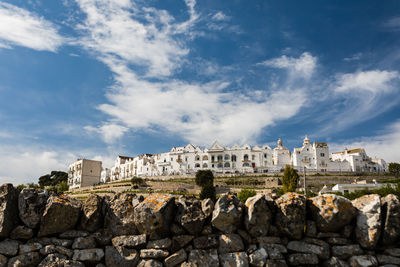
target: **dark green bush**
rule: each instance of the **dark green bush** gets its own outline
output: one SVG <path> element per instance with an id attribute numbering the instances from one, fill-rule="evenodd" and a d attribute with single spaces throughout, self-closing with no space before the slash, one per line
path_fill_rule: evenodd
<path id="1" fill-rule="evenodd" d="M 207 186 L 202 187 L 200 194 L 200 199 L 205 199 L 209 198 L 213 200 L 215 203 L 216 197 L 216 192 L 214 186 L 210 185 L 205 185 Z"/>
<path id="2" fill-rule="evenodd" d="M 398 163 L 389 163 L 388 168 L 389 173 L 393 175 L 398 178 L 399 176 L 400 178 L 400 164 Z"/>
<path id="3" fill-rule="evenodd" d="M 292 167 L 288 165 L 286 165 L 282 178 L 282 182 L 283 188 L 282 188 L 284 192 L 295 192 L 297 187 L 299 176 L 296 170 Z"/>
<path id="4" fill-rule="evenodd" d="M 132 178 L 130 182 L 131 182 L 132 185 L 140 185 L 144 184 L 144 180 L 142 178 L 138 177 L 136 177 L 136 176 Z"/>
<path id="5" fill-rule="evenodd" d="M 195 181 L 195 183 L 199 186 L 203 187 L 208 185 L 212 185 L 213 186 L 214 177 L 212 171 L 210 170 L 200 170 L 196 172 Z"/>
<path id="6" fill-rule="evenodd" d="M 243 189 L 239 192 L 238 197 L 243 203 L 245 203 L 247 199 L 256 195 L 256 191 L 251 189 Z"/>

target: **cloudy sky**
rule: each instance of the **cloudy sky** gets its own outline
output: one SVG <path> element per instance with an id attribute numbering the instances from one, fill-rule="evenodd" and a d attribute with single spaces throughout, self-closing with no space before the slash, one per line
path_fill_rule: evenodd
<path id="1" fill-rule="evenodd" d="M 226 146 L 245 143 L 274 146 L 279 136 L 290 149 L 300 146 L 305 135 L 314 141 L 329 142 L 331 152 L 342 149 L 363 146 L 370 156 L 382 157 L 388 161 L 400 161 L 400 1 L 374 1 L 294 1 L 138 0 L 0 0 L 0 183 L 9 182 L 16 184 L 33 181 L 52 170 L 66 170 L 68 163 L 79 157 L 100 159 L 109 167 L 118 154 L 131 155 L 168 151 L 172 147 L 189 143 L 209 147 L 215 139 Z"/>

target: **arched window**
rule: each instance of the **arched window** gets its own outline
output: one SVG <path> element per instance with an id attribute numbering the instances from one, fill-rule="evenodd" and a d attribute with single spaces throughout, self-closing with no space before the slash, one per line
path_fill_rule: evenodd
<path id="1" fill-rule="evenodd" d="M 222 155 L 218 155 L 217 157 L 218 161 L 222 161 L 223 157 Z"/>
<path id="2" fill-rule="evenodd" d="M 195 159 L 197 161 L 201 160 L 200 159 L 200 156 L 196 156 Z"/>
<path id="3" fill-rule="evenodd" d="M 204 163 L 203 166 L 203 168 L 208 168 L 208 167 L 207 163 Z"/>
<path id="4" fill-rule="evenodd" d="M 208 156 L 206 155 L 204 156 L 203 156 L 202 160 L 208 160 Z"/>
<path id="5" fill-rule="evenodd" d="M 230 168 L 230 163 L 229 162 L 225 162 L 224 167 L 226 168 Z"/>
<path id="6" fill-rule="evenodd" d="M 243 167 L 250 167 L 249 163 L 243 163 Z"/>
<path id="7" fill-rule="evenodd" d="M 249 157 L 246 153 L 244 156 L 244 160 L 246 161 L 249 160 Z"/>
<path id="8" fill-rule="evenodd" d="M 211 161 L 214 162 L 215 161 L 215 157 L 213 156 L 211 156 Z"/>
<path id="9" fill-rule="evenodd" d="M 225 154 L 224 157 L 224 158 L 225 161 L 229 161 L 230 159 L 230 158 L 229 154 Z"/>
<path id="10" fill-rule="evenodd" d="M 236 162 L 236 155 L 232 155 L 231 160 L 233 161 L 231 162 Z"/>
<path id="11" fill-rule="evenodd" d="M 223 166 L 223 164 L 222 163 L 218 163 L 217 167 L 220 168 L 224 167 Z"/>
<path id="12" fill-rule="evenodd" d="M 196 163 L 195 166 L 195 168 L 200 168 L 200 164 L 198 163 Z"/>

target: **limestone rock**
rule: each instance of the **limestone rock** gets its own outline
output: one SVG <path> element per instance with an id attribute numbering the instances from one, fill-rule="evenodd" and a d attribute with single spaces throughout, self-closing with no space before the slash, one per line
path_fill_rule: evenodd
<path id="1" fill-rule="evenodd" d="M 177 203 L 177 213 L 176 220 L 189 234 L 196 235 L 201 233 L 206 217 L 202 210 L 202 203 L 198 200 L 184 201 L 186 200 L 181 197 Z"/>
<path id="2" fill-rule="evenodd" d="M 244 250 L 244 246 L 243 242 L 241 238 L 238 234 L 223 234 L 219 236 L 219 246 L 218 250 L 220 254 L 225 253 L 235 252 L 242 251 Z"/>
<path id="3" fill-rule="evenodd" d="M 193 244 L 196 249 L 202 249 L 217 248 L 219 243 L 219 240 L 217 235 L 209 235 L 207 236 L 202 236 L 198 237 L 193 240 Z"/>
<path id="4" fill-rule="evenodd" d="M 285 260 L 280 260 L 268 259 L 266 264 L 265 267 L 286 267 L 289 265 L 287 265 Z"/>
<path id="5" fill-rule="evenodd" d="M 74 250 L 74 253 L 72 259 L 74 260 L 86 262 L 91 263 L 99 262 L 103 259 L 104 255 L 104 253 L 103 249 L 98 248 L 94 248 L 92 249 Z"/>
<path id="6" fill-rule="evenodd" d="M 380 218 L 381 214 L 381 207 L 380 196 L 376 194 L 369 194 L 371 195 L 366 195 L 354 200 L 353 199 L 353 204 L 357 209 L 357 221 L 355 231 L 356 236 L 359 243 L 363 248 L 372 249 L 375 247 L 378 242 L 380 236 L 381 226 L 381 222 Z"/>
<path id="7" fill-rule="evenodd" d="M 136 206 L 134 213 L 134 221 L 136 226 L 140 233 L 150 234 L 154 233 L 162 235 L 169 233 L 169 228 L 172 222 L 174 214 L 175 208 L 174 198 L 170 195 L 164 194 L 151 194 L 142 202 Z"/>
<path id="8" fill-rule="evenodd" d="M 146 235 L 144 234 L 140 235 L 137 235 L 121 236 L 116 237 L 112 239 L 112 244 L 115 246 L 119 246 L 135 248 L 137 247 L 144 246 L 146 243 Z"/>
<path id="9" fill-rule="evenodd" d="M 63 255 L 59 254 L 49 254 L 42 260 L 38 266 L 39 267 L 84 267 L 85 265 L 79 261 L 69 260 Z"/>
<path id="10" fill-rule="evenodd" d="M 172 239 L 172 251 L 176 251 L 184 247 L 194 239 L 194 236 L 190 235 L 177 235 L 179 236 L 174 236 Z"/>
<path id="11" fill-rule="evenodd" d="M 5 240 L 0 242 L 0 254 L 7 256 L 13 256 L 17 255 L 19 247 L 19 242 L 18 242 L 14 240 L 7 240 L 7 239 Z"/>
<path id="12" fill-rule="evenodd" d="M 19 247 L 19 255 L 31 252 L 39 251 L 43 246 L 39 243 L 35 242 L 33 243 L 21 244 Z"/>
<path id="13" fill-rule="evenodd" d="M 359 256 L 352 256 L 349 260 L 349 262 L 350 266 L 355 267 L 373 267 L 378 266 L 378 262 L 376 258 L 374 256 L 370 255 L 363 255 Z"/>
<path id="14" fill-rule="evenodd" d="M 3 255 L 0 254 L 0 267 L 5 267 L 7 264 L 8 258 Z"/>
<path id="15" fill-rule="evenodd" d="M 288 236 L 294 239 L 301 239 L 303 234 L 306 221 L 306 200 L 304 196 L 296 193 L 286 193 L 275 201 L 276 205 L 278 209 L 275 219 L 275 224 L 279 229 L 283 233 Z"/>
<path id="16" fill-rule="evenodd" d="M 338 231 L 346 225 L 350 223 L 356 214 L 356 210 L 352 205 L 351 201 L 341 196 L 336 195 L 332 194 L 324 194 L 315 197 L 308 201 L 308 209 L 310 214 L 312 218 L 316 223 L 318 228 L 321 232 L 334 232 Z"/>
<path id="17" fill-rule="evenodd" d="M 149 260 L 141 260 L 137 266 L 138 267 L 163 267 L 163 264 L 160 262 L 156 260 L 152 259 L 147 259 Z"/>
<path id="18" fill-rule="evenodd" d="M 59 238 L 66 239 L 74 239 L 80 237 L 87 237 L 89 235 L 88 232 L 84 231 L 76 230 L 69 230 L 65 232 L 64 232 L 59 235 Z"/>
<path id="19" fill-rule="evenodd" d="M 77 237 L 72 245 L 72 249 L 87 249 L 94 248 L 96 247 L 96 243 L 95 238 L 90 236 L 91 237 Z"/>
<path id="20" fill-rule="evenodd" d="M 137 265 L 139 261 L 139 254 L 136 250 L 122 247 L 107 246 L 105 249 L 105 260 L 106 266 L 120 266 L 133 267 L 137 266 Z"/>
<path id="21" fill-rule="evenodd" d="M 309 254 L 314 254 L 318 256 L 319 258 L 324 259 L 328 259 L 330 256 L 329 244 L 327 247 L 321 246 L 319 246 L 315 244 L 311 244 L 301 241 L 290 241 L 287 246 L 287 249 L 296 252 L 304 253 Z"/>
<path id="22" fill-rule="evenodd" d="M 220 254 L 219 258 L 220 262 L 220 265 L 223 267 L 248 267 L 249 265 L 248 261 L 248 257 L 246 253 L 244 252 L 235 252 L 237 253 L 232 253 Z"/>
<path id="23" fill-rule="evenodd" d="M 237 228 L 241 225 L 243 213 L 243 208 L 241 203 L 239 199 L 235 195 L 231 194 L 225 194 L 219 198 L 215 205 L 212 217 L 212 225 L 219 230 L 225 233 L 231 233 L 237 230 Z"/>
<path id="24" fill-rule="evenodd" d="M 180 249 L 179 251 L 171 255 L 164 260 L 164 263 L 166 267 L 171 267 L 175 266 L 184 261 L 187 259 L 187 254 L 184 249 Z"/>
<path id="25" fill-rule="evenodd" d="M 166 238 L 158 240 L 153 240 L 148 242 L 146 247 L 148 248 L 163 249 L 168 249 L 170 248 L 172 244 L 172 240 L 169 238 Z"/>
<path id="26" fill-rule="evenodd" d="M 260 248 L 264 248 L 267 252 L 269 256 L 270 259 L 276 260 L 280 260 L 284 259 L 283 253 L 284 254 L 288 253 L 286 247 L 280 244 L 273 244 L 261 243 L 260 246 Z"/>
<path id="27" fill-rule="evenodd" d="M 134 210 L 135 206 L 133 204 L 137 199 L 135 195 L 131 194 L 118 194 L 110 201 L 104 201 L 105 210 L 104 227 L 109 230 L 111 234 L 115 236 L 122 235 L 132 235 L 137 234 L 137 230 L 134 221 Z"/>
<path id="28" fill-rule="evenodd" d="M 314 254 L 306 254 L 296 253 L 294 254 L 290 254 L 288 257 L 288 263 L 291 265 L 314 265 L 318 264 L 319 261 L 317 256 Z"/>
<path id="29" fill-rule="evenodd" d="M 382 234 L 381 238 L 382 244 L 386 245 L 390 245 L 395 243 L 398 239 L 400 235 L 400 201 L 398 197 L 392 194 L 390 194 L 385 197 L 381 198 L 382 225 Z"/>
<path id="30" fill-rule="evenodd" d="M 3 184 L 0 188 L 0 238 L 4 238 L 9 236 L 10 232 L 14 229 L 18 222 L 18 189 L 14 188 L 12 184 Z"/>
<path id="31" fill-rule="evenodd" d="M 30 253 L 19 255 L 8 260 L 8 266 L 28 267 L 35 266 L 39 264 L 40 262 L 40 254 L 37 252 L 30 252 Z"/>
<path id="32" fill-rule="evenodd" d="M 195 266 L 200 267 L 219 267 L 219 259 L 218 255 L 217 250 L 213 249 L 209 250 L 205 250 L 193 249 L 190 253 L 188 259 L 188 263 L 191 264 L 195 264 Z"/>
<path id="33" fill-rule="evenodd" d="M 88 198 L 83 202 L 82 207 L 82 211 L 80 223 L 80 228 L 87 231 L 91 232 L 95 232 L 97 230 L 102 227 L 103 223 L 102 209 L 103 205 L 103 201 L 102 197 L 99 196 L 94 194 L 90 194 Z"/>
<path id="34" fill-rule="evenodd" d="M 54 245 L 47 245 L 45 246 L 40 249 L 40 253 L 41 255 L 45 255 L 45 256 L 47 255 L 56 253 L 56 250 Z"/>
<path id="35" fill-rule="evenodd" d="M 209 198 L 201 201 L 202 211 L 206 218 L 208 218 L 212 215 L 214 208 L 214 202 Z"/>
<path id="36" fill-rule="evenodd" d="M 339 258 L 333 256 L 329 259 L 323 262 L 322 266 L 325 267 L 349 267 L 349 265 L 348 263 L 344 261 L 339 259 Z"/>
<path id="37" fill-rule="evenodd" d="M 40 228 L 38 236 L 44 236 L 54 234 L 61 233 L 74 228 L 77 223 L 79 219 L 81 204 L 79 200 L 65 196 L 58 196 L 54 195 L 49 197 L 43 215 L 41 219 Z"/>
<path id="38" fill-rule="evenodd" d="M 20 193 L 18 199 L 19 216 L 23 223 L 30 228 L 36 228 L 39 226 L 40 220 L 45 208 L 48 196 L 47 192 L 42 190 L 38 190 L 33 188 L 24 188 Z"/>
<path id="39" fill-rule="evenodd" d="M 385 254 L 396 257 L 400 257 L 400 248 L 389 248 L 384 250 L 384 254 Z"/>
<path id="40" fill-rule="evenodd" d="M 268 203 L 264 195 L 259 194 L 255 196 L 248 198 L 245 204 L 246 208 L 245 209 L 245 213 L 244 224 L 248 232 L 254 237 L 264 236 L 267 235 L 270 224 L 272 220 L 272 214 L 269 208 Z"/>
<path id="41" fill-rule="evenodd" d="M 144 249 L 140 250 L 140 257 L 146 259 L 146 258 L 157 259 L 163 259 L 167 257 L 168 257 L 169 254 L 168 251 L 160 249 Z"/>
<path id="42" fill-rule="evenodd" d="M 97 244 L 101 246 L 107 246 L 111 244 L 111 241 L 113 237 L 111 233 L 109 231 L 105 230 L 104 231 L 98 232 L 93 233 L 91 236 L 93 236 L 96 240 Z"/>
<path id="43" fill-rule="evenodd" d="M 332 254 L 332 256 L 335 256 L 339 258 L 340 259 L 347 259 L 352 256 L 359 255 L 363 254 L 364 253 L 360 246 L 358 244 L 356 245 L 352 245 L 338 246 L 334 246 L 331 248 Z"/>
<path id="44" fill-rule="evenodd" d="M 254 252 L 249 255 L 249 260 L 250 266 L 259 267 L 264 267 L 267 261 L 268 254 L 266 250 L 263 248 L 261 248 L 254 251 Z"/>
<path id="45" fill-rule="evenodd" d="M 399 266 L 400 264 L 400 258 L 398 257 L 391 256 L 387 255 L 383 255 L 379 254 L 377 255 L 377 259 L 380 265 L 389 264 L 391 264 Z"/>
<path id="46" fill-rule="evenodd" d="M 25 226 L 21 226 L 21 225 L 13 229 L 13 230 L 10 234 L 10 238 L 14 239 L 23 240 L 27 240 L 32 238 L 34 234 L 32 229 Z"/>
<path id="47" fill-rule="evenodd" d="M 70 249 L 60 246 L 56 246 L 55 248 L 56 252 L 57 252 L 68 257 L 68 258 L 72 258 L 74 251 Z"/>
<path id="48" fill-rule="evenodd" d="M 306 236 L 309 237 L 316 237 L 317 235 L 317 227 L 315 222 L 311 220 L 307 220 L 306 223 Z"/>

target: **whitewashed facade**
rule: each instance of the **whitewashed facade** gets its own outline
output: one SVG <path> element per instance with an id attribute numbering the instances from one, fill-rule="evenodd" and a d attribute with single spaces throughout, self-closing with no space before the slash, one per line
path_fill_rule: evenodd
<path id="1" fill-rule="evenodd" d="M 102 169 L 102 162 L 93 160 L 83 159 L 77 159 L 74 163 L 70 164 L 68 170 L 68 184 L 70 189 L 78 188 L 98 184 L 100 181 Z"/>
<path id="2" fill-rule="evenodd" d="M 351 149 L 347 149 L 347 148 L 340 152 L 334 152 L 331 156 L 334 161 L 338 160 L 339 161 L 346 161 L 349 163 L 351 171 L 356 172 L 385 172 L 387 167 L 386 162 L 382 159 L 372 159 L 368 156 L 363 148 Z"/>

